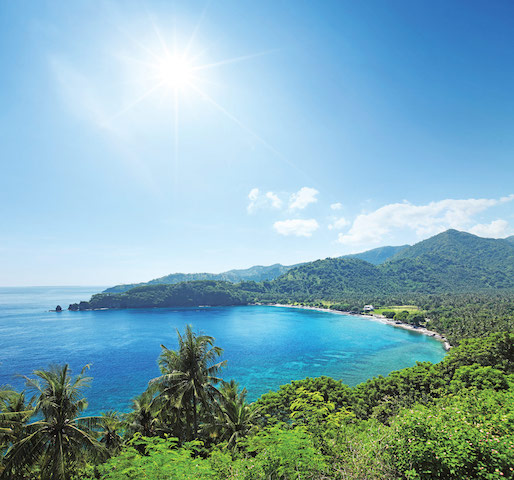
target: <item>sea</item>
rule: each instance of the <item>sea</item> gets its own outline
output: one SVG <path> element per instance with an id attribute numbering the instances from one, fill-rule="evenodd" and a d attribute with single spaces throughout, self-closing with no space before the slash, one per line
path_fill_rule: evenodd
<path id="1" fill-rule="evenodd" d="M 0 287 L 0 385 L 10 385 L 18 389 L 25 389 L 25 376 L 32 377 L 34 371 L 54 365 L 69 364 L 74 374 L 78 374 L 85 365 L 90 365 L 88 373 L 93 379 L 90 388 L 84 391 L 89 403 L 88 414 L 97 414 L 106 410 L 130 411 L 130 400 L 145 390 L 149 381 L 159 375 L 157 360 L 163 345 L 171 349 L 177 348 L 177 330 L 182 333 L 188 324 L 197 332 L 213 336 L 216 345 L 222 347 L 227 366 L 220 374 L 225 380 L 234 379 L 247 389 L 249 400 L 255 400 L 261 395 L 293 380 L 327 375 L 353 386 L 373 377 L 414 365 L 419 361 L 439 362 L 445 355 L 444 345 L 431 337 L 358 316 L 304 309 L 269 306 L 253 306 L 108 310 L 73 312 L 66 310 L 70 303 L 86 300 L 106 287 Z M 62 312 L 51 311 L 59 304 L 64 308 Z"/>

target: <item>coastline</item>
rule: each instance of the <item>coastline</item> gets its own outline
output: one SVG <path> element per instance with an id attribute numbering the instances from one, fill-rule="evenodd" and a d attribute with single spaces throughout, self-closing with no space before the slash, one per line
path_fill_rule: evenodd
<path id="1" fill-rule="evenodd" d="M 444 351 L 449 351 L 452 347 L 447 338 L 437 332 L 429 330 L 425 327 L 418 327 L 402 322 L 398 322 L 392 319 L 388 319 L 382 315 L 368 315 L 357 313 L 353 313 L 342 311 L 326 308 L 305 306 L 286 304 L 270 304 L 269 306 L 293 308 L 304 309 L 348 315 L 361 317 L 370 320 L 375 320 L 387 325 L 420 333 L 424 335 L 429 336 L 443 343 Z"/>

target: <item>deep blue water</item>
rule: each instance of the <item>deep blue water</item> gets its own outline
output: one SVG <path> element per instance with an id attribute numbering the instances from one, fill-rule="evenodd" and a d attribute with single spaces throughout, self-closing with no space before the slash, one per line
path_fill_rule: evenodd
<path id="1" fill-rule="evenodd" d="M 228 365 L 222 375 L 225 379 L 234 378 L 247 388 L 251 400 L 292 380 L 327 375 L 339 379 L 352 386 L 378 374 L 385 375 L 394 370 L 414 365 L 416 361 L 440 362 L 445 353 L 441 343 L 429 337 L 359 317 L 283 307 L 259 306 L 204 308 L 147 309 L 55 313 L 47 311 L 59 304 L 65 309 L 69 303 L 89 298 L 91 294 L 101 291 L 102 287 L 14 287 L 0 289 L 0 384 L 8 383 L 19 388 L 23 387 L 23 380 L 14 374 L 29 375 L 33 370 L 53 364 L 69 363 L 76 374 L 86 363 L 91 363 L 92 388 L 87 391 L 91 414 L 110 409 L 127 410 L 130 399 L 143 391 L 148 381 L 159 374 L 156 361 L 163 344 L 170 348 L 176 348 L 176 327 L 182 332 L 187 324 L 192 324 L 194 329 L 215 337 L 217 345 L 222 346 Z"/>

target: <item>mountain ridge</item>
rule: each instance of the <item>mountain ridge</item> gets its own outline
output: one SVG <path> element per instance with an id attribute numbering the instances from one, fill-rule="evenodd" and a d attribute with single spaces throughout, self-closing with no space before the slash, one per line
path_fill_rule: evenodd
<path id="1" fill-rule="evenodd" d="M 362 298 L 402 294 L 425 294 L 464 293 L 514 289 L 514 243 L 501 239 L 486 239 L 464 232 L 449 230 L 399 251 L 384 263 L 378 265 L 353 257 L 328 258 L 295 266 L 275 279 L 260 282 L 244 281 L 235 284 L 227 281 L 196 281 L 173 284 L 144 285 L 120 294 L 107 293 L 94 295 L 86 308 L 129 308 L 155 306 L 187 306 L 199 301 L 199 305 L 240 304 L 262 302 L 304 302 L 321 301 L 338 302 L 350 296 Z"/>
<path id="2" fill-rule="evenodd" d="M 204 272 L 198 273 L 173 273 L 145 282 L 126 284 L 122 284 L 107 288 L 101 293 L 122 293 L 131 289 L 147 285 L 166 284 L 176 284 L 181 282 L 207 280 L 218 281 L 227 281 L 233 283 L 238 283 L 242 281 L 254 281 L 259 282 L 269 280 L 273 280 L 292 269 L 310 262 L 304 262 L 302 263 L 286 266 L 279 263 L 267 266 L 256 265 L 245 269 L 233 269 L 223 272 L 217 274 Z M 354 254 L 345 255 L 338 258 L 356 258 L 364 260 L 375 265 L 380 264 L 386 261 L 395 254 L 408 246 L 407 244 L 402 246 L 386 246 L 377 248 Z"/>

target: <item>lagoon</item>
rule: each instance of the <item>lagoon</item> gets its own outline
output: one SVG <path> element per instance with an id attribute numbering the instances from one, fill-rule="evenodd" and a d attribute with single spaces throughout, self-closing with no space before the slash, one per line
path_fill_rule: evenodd
<path id="1" fill-rule="evenodd" d="M 215 337 L 217 345 L 222 346 L 228 365 L 221 375 L 226 379 L 234 378 L 248 389 L 250 401 L 264 393 L 292 380 L 327 375 L 339 379 L 352 386 L 372 377 L 413 365 L 418 361 L 438 362 L 446 355 L 442 344 L 430 337 L 357 316 L 284 307 L 261 306 L 116 310 L 59 313 L 47 311 L 59 304 L 66 309 L 69 303 L 89 298 L 91 294 L 101 291 L 105 287 L 0 287 L 0 385 L 8 383 L 18 388 L 23 388 L 23 380 L 14 374 L 29 375 L 33 370 L 53 364 L 69 363 L 76 374 L 86 364 L 91 364 L 92 387 L 85 392 L 89 402 L 88 412 L 92 414 L 109 409 L 128 411 L 130 399 L 145 390 L 148 381 L 158 375 L 157 358 L 163 344 L 170 348 L 176 348 L 176 329 L 183 331 L 188 323 L 196 330 Z"/>

